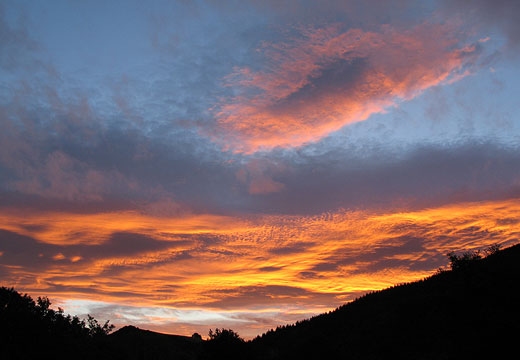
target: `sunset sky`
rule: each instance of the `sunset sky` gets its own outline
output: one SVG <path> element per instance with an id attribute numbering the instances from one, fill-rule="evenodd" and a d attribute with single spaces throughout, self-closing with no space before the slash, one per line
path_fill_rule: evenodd
<path id="1" fill-rule="evenodd" d="M 184 335 L 197 331 L 205 336 L 210 328 L 229 327 L 248 339 L 278 325 L 290 323 L 330 310 L 365 293 L 428 276 L 447 263 L 446 253 L 520 242 L 520 2 L 504 0 L 450 0 L 428 1 L 386 0 L 116 1 L 0 0 L 0 283 L 36 297 L 43 295 L 70 313 L 152 330 Z"/>

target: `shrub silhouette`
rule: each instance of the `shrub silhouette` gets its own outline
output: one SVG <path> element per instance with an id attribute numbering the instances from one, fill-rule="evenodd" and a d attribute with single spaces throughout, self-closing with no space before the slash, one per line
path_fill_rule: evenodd
<path id="1" fill-rule="evenodd" d="M 209 341 L 223 342 L 236 343 L 244 342 L 244 340 L 240 337 L 238 333 L 237 333 L 231 329 L 227 329 L 221 328 L 223 329 L 216 328 L 214 332 L 211 328 L 209 331 L 208 338 L 209 336 Z"/>
<path id="2" fill-rule="evenodd" d="M 467 267 L 471 263 L 476 261 L 482 259 L 479 249 L 475 251 L 471 251 L 465 252 L 460 255 L 458 255 L 453 252 L 449 252 L 447 255 L 450 262 L 450 266 L 452 270 L 458 270 Z"/>
<path id="3" fill-rule="evenodd" d="M 499 244 L 494 244 L 490 246 L 484 251 L 487 257 L 488 256 L 493 255 L 499 253 L 501 249 L 501 245 Z"/>
<path id="4" fill-rule="evenodd" d="M 107 335 L 116 327 L 114 325 L 109 323 L 109 319 L 101 326 L 96 319 L 89 314 L 87 316 L 87 322 L 89 331 L 89 335 L 92 337 L 97 337 Z"/>
<path id="5" fill-rule="evenodd" d="M 236 332 L 230 329 L 223 329 L 216 328 L 214 332 L 211 328 L 208 334 L 208 339 L 205 343 L 206 351 L 206 358 L 213 359 L 243 359 L 246 343 Z"/>
<path id="6" fill-rule="evenodd" d="M 475 250 L 473 251 L 469 251 L 465 252 L 460 255 L 458 255 L 453 252 L 449 252 L 447 255 L 449 259 L 450 265 L 451 270 L 457 270 L 462 269 L 467 267 L 471 264 L 477 261 L 482 259 L 483 257 L 480 250 Z M 494 244 L 485 249 L 484 252 L 485 256 L 489 256 L 498 253 L 500 250 L 500 244 Z"/>

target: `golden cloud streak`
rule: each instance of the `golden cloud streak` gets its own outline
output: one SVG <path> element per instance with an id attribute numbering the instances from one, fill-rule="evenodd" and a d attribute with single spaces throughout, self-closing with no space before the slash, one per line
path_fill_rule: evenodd
<path id="1" fill-rule="evenodd" d="M 167 240 L 172 236 L 178 234 L 195 234 L 216 233 L 223 234 L 235 232 L 247 225 L 246 221 L 224 216 L 212 215 L 185 216 L 167 219 L 159 217 L 147 216 L 135 211 L 112 212 L 108 213 L 82 214 L 60 213 L 21 213 L 10 209 L 0 215 L 0 223 L 3 229 L 16 232 L 24 235 L 31 236 L 40 241 L 57 245 L 86 244 L 96 244 L 103 243 L 113 232 L 134 232 L 154 235 L 154 237 Z"/>
<path id="2" fill-rule="evenodd" d="M 394 284 L 412 281 L 430 274 L 446 262 L 445 254 L 453 250 L 480 249 L 495 243 L 510 244 L 517 242 L 520 236 L 520 201 L 516 200 L 466 203 L 408 212 L 384 213 L 339 211 L 310 217 L 284 216 L 266 216 L 249 219 L 207 215 L 170 219 L 153 218 L 132 212 L 81 215 L 61 213 L 33 214 L 23 217 L 4 213 L 0 215 L 2 228 L 37 239 L 38 244 L 59 246 L 60 251 L 37 271 L 27 266 L 5 263 L 3 272 L 8 274 L 3 282 L 37 294 L 50 294 L 57 299 L 85 299 L 113 302 L 127 305 L 193 309 L 225 309 L 229 311 L 279 311 L 288 306 L 305 313 L 320 312 L 352 299 L 361 293 L 384 288 Z M 91 257 L 87 253 L 75 258 L 66 251 L 71 246 L 98 246 L 102 249 L 115 231 L 144 234 L 152 241 L 160 241 L 161 249 L 150 248 L 131 254 L 112 252 Z M 8 250 L 2 249 L 1 265 Z M 163 246 L 163 242 L 172 242 L 173 246 Z M 74 234 L 80 234 L 78 239 L 70 238 Z"/>

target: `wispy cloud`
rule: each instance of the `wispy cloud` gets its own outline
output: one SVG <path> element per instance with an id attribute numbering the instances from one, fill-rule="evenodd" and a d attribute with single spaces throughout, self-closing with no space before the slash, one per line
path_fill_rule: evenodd
<path id="1" fill-rule="evenodd" d="M 484 28 L 488 31 L 494 31 L 499 30 L 499 32 L 505 35 L 507 39 L 507 47 L 514 52 L 520 51 L 520 24 L 517 19 L 520 14 L 520 3 L 516 1 L 506 0 L 477 0 L 469 2 L 462 0 L 441 0 L 442 7 L 441 8 L 445 13 L 451 15 L 456 14 L 472 26 L 480 29 Z"/>

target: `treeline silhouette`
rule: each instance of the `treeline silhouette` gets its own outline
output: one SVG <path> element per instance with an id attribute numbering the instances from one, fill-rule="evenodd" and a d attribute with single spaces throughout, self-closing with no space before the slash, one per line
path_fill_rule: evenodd
<path id="1" fill-rule="evenodd" d="M 55 358 L 68 353 L 70 358 L 83 358 L 95 356 L 99 359 L 282 359 L 304 359 L 311 358 L 334 359 L 453 359 L 508 358 L 510 352 L 517 353 L 516 342 L 520 333 L 520 244 L 503 250 L 494 245 L 483 252 L 448 253 L 449 266 L 422 280 L 397 286 L 367 294 L 330 312 L 291 325 L 281 326 L 247 342 L 231 329 L 211 329 L 207 340 L 196 334 L 191 337 L 162 334 L 127 326 L 109 335 L 111 328 L 108 322 L 103 325 L 87 322 L 50 310 L 45 300 L 34 303 L 27 295 L 22 296 L 12 289 L 2 288 L 0 306 L 2 345 L 7 340 L 18 350 L 11 353 L 21 358 L 35 358 L 26 354 L 36 354 L 39 346 L 47 352 L 57 349 Z M 18 305 L 6 307 L 5 294 L 15 298 Z M 38 339 L 32 349 L 28 348 L 32 338 Z"/>
<path id="2" fill-rule="evenodd" d="M 97 353 L 97 340 L 105 336 L 113 330 L 114 326 L 107 321 L 102 325 L 94 318 L 88 314 L 87 320 L 81 320 L 76 316 L 65 315 L 62 309 L 54 310 L 50 308 L 51 303 L 47 297 L 39 297 L 35 302 L 28 294 L 22 295 L 12 288 L 0 287 L 0 359 L 9 359 L 64 358 L 72 356 L 76 358 L 86 358 Z"/>

